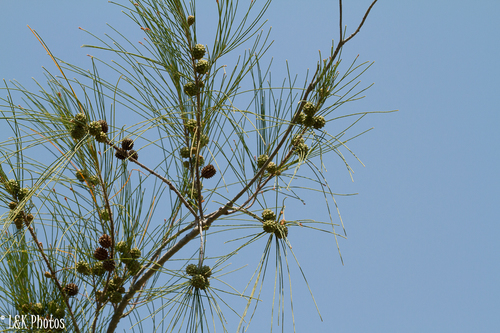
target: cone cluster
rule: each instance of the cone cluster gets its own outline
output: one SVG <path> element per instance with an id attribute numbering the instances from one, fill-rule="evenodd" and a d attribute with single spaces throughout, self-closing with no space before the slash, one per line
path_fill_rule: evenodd
<path id="1" fill-rule="evenodd" d="M 264 220 L 263 225 L 263 229 L 266 233 L 270 233 L 275 235 L 279 239 L 287 237 L 288 233 L 288 228 L 285 220 L 281 220 L 280 222 L 276 221 L 276 215 L 273 211 L 269 209 L 265 209 L 262 213 L 262 219 Z"/>
<path id="2" fill-rule="evenodd" d="M 209 279 L 212 273 L 210 266 L 203 266 L 200 268 L 194 264 L 190 264 L 186 266 L 186 274 L 192 277 L 191 280 L 191 284 L 194 288 L 203 290 L 209 287 L 210 283 L 209 284 Z"/>
<path id="3" fill-rule="evenodd" d="M 26 212 L 23 209 L 19 210 L 19 203 L 23 201 L 28 195 L 31 189 L 27 188 L 21 188 L 18 181 L 13 179 L 1 182 L 4 188 L 11 196 L 14 201 L 9 202 L 8 206 L 10 210 L 10 218 L 16 227 L 18 229 L 22 229 L 23 225 L 29 226 L 34 218 L 32 214 Z"/>

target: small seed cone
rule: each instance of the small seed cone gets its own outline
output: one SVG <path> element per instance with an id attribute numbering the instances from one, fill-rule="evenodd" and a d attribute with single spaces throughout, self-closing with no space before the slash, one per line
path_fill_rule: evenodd
<path id="1" fill-rule="evenodd" d="M 99 239 L 99 243 L 103 248 L 107 248 L 111 247 L 111 241 L 112 241 L 110 236 L 106 234 L 103 234 Z"/>
<path id="2" fill-rule="evenodd" d="M 213 177 L 216 173 L 216 171 L 215 167 L 211 164 L 209 164 L 202 169 L 201 174 L 202 177 L 208 179 Z"/>
<path id="3" fill-rule="evenodd" d="M 100 247 L 96 249 L 94 253 L 94 256 L 96 259 L 101 261 L 107 259 L 108 257 L 108 251 L 104 248 Z"/>
<path id="4" fill-rule="evenodd" d="M 125 138 L 121 143 L 122 148 L 125 150 L 129 150 L 133 149 L 134 144 L 133 140 L 129 138 Z"/>
<path id="5" fill-rule="evenodd" d="M 78 291 L 78 287 L 77 285 L 73 283 L 68 283 L 64 288 L 64 292 L 69 296 L 73 296 L 77 295 Z"/>

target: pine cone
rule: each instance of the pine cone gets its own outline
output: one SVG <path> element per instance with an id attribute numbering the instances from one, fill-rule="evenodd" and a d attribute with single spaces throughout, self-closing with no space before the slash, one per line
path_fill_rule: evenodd
<path id="1" fill-rule="evenodd" d="M 78 287 L 77 285 L 73 283 L 68 283 L 63 289 L 65 293 L 69 296 L 74 296 L 78 294 Z"/>
<path id="2" fill-rule="evenodd" d="M 121 143 L 122 149 L 126 150 L 130 150 L 132 149 L 134 145 L 134 141 L 133 140 L 129 138 L 124 138 Z"/>
<path id="3" fill-rule="evenodd" d="M 309 148 L 306 143 L 301 143 L 294 147 L 294 153 L 302 157 L 306 156 L 309 150 Z"/>
<path id="4" fill-rule="evenodd" d="M 202 267 L 200 271 L 200 275 L 201 274 L 206 278 L 210 277 L 212 273 L 212 271 L 210 267 L 206 265 L 202 266 Z"/>
<path id="5" fill-rule="evenodd" d="M 187 22 L 190 27 L 195 21 L 195 17 L 193 15 L 189 15 L 187 19 Z"/>
<path id="6" fill-rule="evenodd" d="M 113 292 L 109 297 L 109 301 L 112 303 L 116 304 L 120 302 L 121 302 L 123 296 L 122 295 L 120 292 Z"/>
<path id="7" fill-rule="evenodd" d="M 102 132 L 102 125 L 97 121 L 93 121 L 89 124 L 88 128 L 89 132 L 90 135 L 95 136 L 99 135 L 100 132 Z"/>
<path id="8" fill-rule="evenodd" d="M 320 129 L 324 127 L 326 123 L 326 121 L 324 117 L 322 116 L 317 116 L 315 117 L 314 118 L 314 122 L 313 127 L 316 129 Z"/>
<path id="9" fill-rule="evenodd" d="M 201 134 L 200 141 L 200 147 L 203 147 L 207 145 L 209 141 L 209 139 L 208 135 L 203 134 L 202 136 Z"/>
<path id="10" fill-rule="evenodd" d="M 108 125 L 106 121 L 104 120 L 99 120 L 98 122 L 101 126 L 101 131 L 105 133 L 109 132 L 108 131 Z"/>
<path id="11" fill-rule="evenodd" d="M 115 262 L 113 260 L 109 259 L 103 261 L 103 267 L 106 271 L 110 272 L 114 271 L 115 267 Z"/>
<path id="12" fill-rule="evenodd" d="M 198 274 L 198 269 L 197 265 L 193 264 L 190 264 L 186 266 L 186 274 L 191 275 L 189 276 L 193 276 L 197 274 Z"/>
<path id="13" fill-rule="evenodd" d="M 207 73 L 209 66 L 208 60 L 202 59 L 198 61 L 195 67 L 195 69 L 198 74 L 202 74 L 202 75 Z"/>
<path id="14" fill-rule="evenodd" d="M 197 274 L 193 276 L 191 280 L 191 285 L 196 288 L 199 289 L 206 289 L 209 285 L 208 279 L 204 277 L 204 276 L 200 274 Z"/>
<path id="15" fill-rule="evenodd" d="M 99 239 L 99 243 L 103 248 L 107 248 L 111 247 L 112 240 L 110 236 L 106 234 L 103 234 Z"/>
<path id="16" fill-rule="evenodd" d="M 293 146 L 297 146 L 299 144 L 304 143 L 304 138 L 302 137 L 303 136 L 298 134 L 294 136 L 292 140 L 292 144 Z"/>
<path id="17" fill-rule="evenodd" d="M 86 131 L 84 127 L 80 125 L 74 125 L 71 130 L 70 133 L 71 137 L 76 140 L 80 140 L 86 135 Z"/>
<path id="18" fill-rule="evenodd" d="M 277 165 L 273 162 L 269 162 L 266 168 L 266 172 L 267 171 L 271 174 L 275 174 L 278 169 Z"/>
<path id="19" fill-rule="evenodd" d="M 309 127 L 310 127 L 314 125 L 314 117 L 312 116 L 306 116 L 303 118 L 303 122 L 302 122 L 304 126 Z"/>
<path id="20" fill-rule="evenodd" d="M 86 178 L 90 177 L 89 176 L 88 172 L 85 170 L 77 170 L 76 174 L 75 175 L 78 181 L 79 180 L 80 182 L 84 182 Z"/>
<path id="21" fill-rule="evenodd" d="M 196 130 L 197 123 L 196 119 L 189 119 L 186 123 L 186 127 L 191 134 L 194 134 L 195 128 Z"/>
<path id="22" fill-rule="evenodd" d="M 269 158 L 268 155 L 264 154 L 262 155 L 260 155 L 257 160 L 257 167 L 260 169 L 268 159 Z"/>
<path id="23" fill-rule="evenodd" d="M 277 224 L 275 220 L 265 220 L 263 224 L 263 230 L 268 233 L 274 233 L 277 229 Z"/>
<path id="24" fill-rule="evenodd" d="M 17 195 L 20 189 L 19 183 L 15 180 L 14 179 L 10 179 L 5 183 L 5 187 L 6 191 L 13 195 Z"/>
<path id="25" fill-rule="evenodd" d="M 106 143 L 107 141 L 107 137 L 106 133 L 105 133 L 101 131 L 102 132 L 98 133 L 95 137 L 96 141 L 102 143 Z"/>
<path id="26" fill-rule="evenodd" d="M 123 253 L 128 252 L 128 247 L 125 241 L 119 241 L 115 246 L 116 251 Z"/>
<path id="27" fill-rule="evenodd" d="M 94 257 L 98 260 L 102 261 L 108 258 L 108 251 L 104 248 L 100 247 L 96 249 L 94 253 Z"/>
<path id="28" fill-rule="evenodd" d="M 29 192 L 29 188 L 21 188 L 18 193 L 18 198 L 20 201 L 24 199 L 28 194 Z"/>
<path id="29" fill-rule="evenodd" d="M 193 96 L 197 94 L 199 90 L 195 83 L 196 82 L 189 82 L 184 85 L 184 92 L 189 96 Z"/>
<path id="30" fill-rule="evenodd" d="M 185 147 L 181 148 L 179 153 L 182 158 L 189 158 L 190 156 L 190 149 L 188 147 Z"/>
<path id="31" fill-rule="evenodd" d="M 76 264 L 76 268 L 75 266 L 77 272 L 84 275 L 90 275 L 91 271 L 90 264 L 84 261 L 80 261 Z"/>
<path id="32" fill-rule="evenodd" d="M 205 51 L 205 46 L 201 44 L 196 44 L 193 48 L 192 55 L 194 59 L 200 59 L 205 55 L 206 49 Z"/>
<path id="33" fill-rule="evenodd" d="M 105 272 L 105 268 L 104 270 L 103 264 L 100 260 L 99 262 L 96 262 L 92 268 L 92 274 L 98 276 L 102 276 Z"/>
<path id="34" fill-rule="evenodd" d="M 316 111 L 316 108 L 314 104 L 310 102 L 307 102 L 303 107 L 303 111 L 306 115 L 311 116 L 313 116 Z"/>
<path id="35" fill-rule="evenodd" d="M 201 174 L 202 177 L 208 179 L 213 177 L 216 173 L 216 171 L 215 167 L 211 164 L 209 164 L 202 169 Z"/>
<path id="36" fill-rule="evenodd" d="M 122 149 L 121 150 L 120 148 L 115 151 L 115 157 L 121 160 L 123 160 L 127 158 L 128 156 L 128 152 L 126 150 Z"/>
<path id="37" fill-rule="evenodd" d="M 296 124 L 304 124 L 304 123 L 306 116 L 302 111 L 297 118 L 296 120 Z"/>
<path id="38" fill-rule="evenodd" d="M 129 153 L 129 157 L 134 159 L 137 160 L 138 160 L 138 153 L 134 150 L 130 150 Z"/>
<path id="39" fill-rule="evenodd" d="M 74 120 L 78 123 L 84 124 L 86 120 L 86 115 L 83 113 L 79 113 L 75 115 Z"/>
<path id="40" fill-rule="evenodd" d="M 276 215 L 273 211 L 269 209 L 265 209 L 262 213 L 262 216 L 263 220 L 276 220 Z"/>
<path id="41" fill-rule="evenodd" d="M 280 239 L 286 237 L 287 237 L 288 233 L 288 227 L 284 224 L 279 223 L 278 225 L 277 223 L 277 227 L 274 233 L 276 237 Z"/>
<path id="42" fill-rule="evenodd" d="M 141 252 L 140 249 L 136 248 L 132 248 L 131 250 L 130 248 L 130 254 L 132 259 L 136 259 L 140 257 L 141 256 Z"/>

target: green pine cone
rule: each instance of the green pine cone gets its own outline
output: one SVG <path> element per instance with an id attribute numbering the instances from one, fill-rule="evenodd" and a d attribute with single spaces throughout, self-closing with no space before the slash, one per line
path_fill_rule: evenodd
<path id="1" fill-rule="evenodd" d="M 102 276 L 106 271 L 104 268 L 103 262 L 101 261 L 97 261 L 92 268 L 92 274 L 98 276 Z"/>
<path id="2" fill-rule="evenodd" d="M 29 193 L 29 189 L 27 188 L 21 188 L 18 193 L 18 198 L 19 200 L 23 200 L 28 194 Z"/>
<path id="3" fill-rule="evenodd" d="M 191 280 L 191 285 L 196 288 L 198 289 L 202 289 L 202 290 L 206 289 L 209 285 L 208 279 L 204 277 L 204 276 L 200 274 L 197 274 L 193 276 Z"/>
<path id="4" fill-rule="evenodd" d="M 13 179 L 9 179 L 5 184 L 5 188 L 7 192 L 13 195 L 17 195 L 20 189 L 19 183 L 15 180 Z"/>
<path id="5" fill-rule="evenodd" d="M 314 122 L 313 127 L 316 129 L 320 129 L 324 127 L 326 123 L 326 121 L 324 117 L 322 116 L 317 116 L 315 117 L 314 118 Z"/>
<path id="6" fill-rule="evenodd" d="M 183 158 L 189 158 L 190 156 L 190 149 L 188 147 L 184 147 L 182 148 L 181 148 L 180 152 L 180 156 Z"/>
<path id="7" fill-rule="evenodd" d="M 75 175 L 78 181 L 82 182 L 86 181 L 84 180 L 89 177 L 88 172 L 85 170 L 79 169 L 81 170 L 77 170 L 77 173 L 76 171 Z"/>
<path id="8" fill-rule="evenodd" d="M 133 259 L 135 259 L 140 258 L 141 254 L 141 253 L 140 249 L 136 248 L 132 248 L 130 251 L 130 254 Z"/>
<path id="9" fill-rule="evenodd" d="M 192 55 L 194 59 L 201 59 L 205 54 L 206 53 L 205 46 L 201 44 L 197 44 L 193 47 L 192 54 Z"/>
<path id="10" fill-rule="evenodd" d="M 83 113 L 79 113 L 75 115 L 74 120 L 82 125 L 85 124 L 86 120 L 86 115 Z"/>
<path id="11" fill-rule="evenodd" d="M 186 123 L 186 127 L 191 134 L 194 134 L 195 130 L 197 126 L 197 122 L 196 119 L 189 119 Z"/>
<path id="12" fill-rule="evenodd" d="M 274 233 L 277 229 L 277 222 L 274 220 L 265 220 L 263 224 L 263 230 L 268 233 Z"/>
<path id="13" fill-rule="evenodd" d="M 278 223 L 276 227 L 276 229 L 274 233 L 276 237 L 280 239 L 286 237 L 287 237 L 288 233 L 288 228 L 286 225 L 279 223 Z"/>
<path id="14" fill-rule="evenodd" d="M 305 118 L 303 120 L 303 125 L 307 127 L 310 127 L 314 125 L 314 118 L 315 117 L 307 115 L 309 116 L 305 116 Z"/>
<path id="15" fill-rule="evenodd" d="M 75 266 L 77 272 L 84 275 L 90 275 L 91 273 L 91 269 L 90 264 L 84 261 L 80 261 L 76 264 L 76 268 Z"/>
<path id="16" fill-rule="evenodd" d="M 104 209 L 101 209 L 100 214 L 101 218 L 105 221 L 109 221 L 110 217 L 110 215 L 107 209 L 106 208 L 102 208 Z"/>
<path id="17" fill-rule="evenodd" d="M 136 260 L 131 260 L 127 265 L 127 267 L 130 271 L 132 275 L 136 275 L 140 270 L 142 267 L 142 265 Z"/>
<path id="18" fill-rule="evenodd" d="M 106 133 L 102 132 L 98 133 L 95 138 L 96 138 L 96 141 L 102 143 L 106 143 L 107 141 L 107 137 Z"/>
<path id="19" fill-rule="evenodd" d="M 296 123 L 297 124 L 304 124 L 304 123 L 306 116 L 302 111 L 297 118 Z"/>
<path id="20" fill-rule="evenodd" d="M 116 251 L 121 252 L 119 253 L 124 253 L 128 252 L 128 246 L 125 241 L 119 241 L 115 246 Z"/>
<path id="21" fill-rule="evenodd" d="M 269 158 L 268 155 L 264 154 L 262 155 L 260 155 L 257 160 L 257 167 L 260 169 L 268 159 Z"/>
<path id="22" fill-rule="evenodd" d="M 199 74 L 206 74 L 209 68 L 209 64 L 207 60 L 203 59 L 199 60 L 195 67 L 196 72 Z"/>
<path id="23" fill-rule="evenodd" d="M 192 96 L 196 95 L 199 91 L 199 89 L 196 85 L 195 82 L 189 82 L 184 85 L 184 91 L 188 96 Z"/>
<path id="24" fill-rule="evenodd" d="M 80 125 L 73 125 L 73 126 L 70 132 L 71 137 L 76 140 L 80 140 L 86 135 L 86 131 L 84 127 Z"/>
<path id="25" fill-rule="evenodd" d="M 122 294 L 120 292 L 116 291 L 114 292 L 112 292 L 109 296 L 109 301 L 112 303 L 116 304 L 120 302 L 121 302 L 122 298 Z"/>
<path id="26" fill-rule="evenodd" d="M 197 265 L 193 264 L 190 264 L 186 266 L 186 274 L 191 275 L 189 276 L 193 276 L 197 274 L 198 274 L 198 269 Z"/>
<path id="27" fill-rule="evenodd" d="M 292 145 L 295 146 L 300 145 L 298 144 L 304 143 L 304 138 L 302 137 L 303 136 L 298 134 L 294 136 L 292 140 Z"/>
<path id="28" fill-rule="evenodd" d="M 93 175 L 89 177 L 89 182 L 91 185 L 95 185 L 99 184 L 99 177 L 97 175 Z"/>
<path id="29" fill-rule="evenodd" d="M 278 169 L 277 165 L 273 162 L 269 162 L 266 168 L 266 172 L 267 171 L 271 174 L 275 174 L 278 170 Z"/>
<path id="30" fill-rule="evenodd" d="M 307 155 L 308 151 L 309 151 L 309 147 L 305 143 L 301 143 L 294 147 L 294 153 L 302 157 Z"/>
<path id="31" fill-rule="evenodd" d="M 316 108 L 314 104 L 310 102 L 307 102 L 303 107 L 303 112 L 308 116 L 313 116 L 315 113 L 316 112 Z"/>
<path id="32" fill-rule="evenodd" d="M 95 136 L 99 135 L 100 132 L 102 132 L 102 128 L 101 124 L 97 121 L 93 121 L 89 124 L 88 128 L 89 134 L 93 136 Z"/>
<path id="33" fill-rule="evenodd" d="M 265 209 L 262 213 L 262 216 L 263 220 L 276 220 L 276 215 L 273 211 L 269 209 Z"/>
<path id="34" fill-rule="evenodd" d="M 200 275 L 201 274 L 206 278 L 210 277 L 212 273 L 212 271 L 210 267 L 206 265 L 202 266 L 202 267 L 200 271 Z"/>

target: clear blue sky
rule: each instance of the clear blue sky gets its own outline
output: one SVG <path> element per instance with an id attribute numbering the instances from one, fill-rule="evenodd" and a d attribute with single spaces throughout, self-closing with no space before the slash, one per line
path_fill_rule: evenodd
<path id="1" fill-rule="evenodd" d="M 500 68 L 497 61 L 500 50 L 500 1 L 399 1 L 379 0 L 358 36 L 345 46 L 343 60 L 349 63 L 358 53 L 360 61 L 376 61 L 360 80 L 366 85 L 375 82 L 364 100 L 346 106 L 350 112 L 400 109 L 397 113 L 367 116 L 358 126 L 359 131 L 374 127 L 371 131 L 352 142 L 349 146 L 367 167 L 350 160 L 355 172 L 353 183 L 333 153 L 327 175 L 334 192 L 360 194 L 337 199 L 349 239 L 339 241 L 345 265 L 341 265 L 335 245 L 322 236 L 318 245 L 310 234 L 304 241 L 295 235 L 292 242 L 325 321 L 320 321 L 300 276 L 296 275 L 294 281 L 294 302 L 297 332 L 494 332 L 500 329 L 500 289 L 499 206 L 500 108 L 498 104 Z M 29 25 L 39 33 L 57 57 L 86 68 L 91 65 L 87 54 L 97 51 L 79 48 L 83 44 L 92 44 L 95 40 L 77 28 L 80 26 L 100 37 L 111 32 L 105 23 L 115 26 L 132 40 L 142 38 L 143 34 L 116 6 L 103 1 L 7 1 L 2 4 L 0 67 L 0 77 L 16 80 L 31 88 L 31 76 L 43 82 L 42 65 L 55 73 L 54 65 L 26 26 Z M 303 77 L 306 68 L 314 68 L 320 50 L 327 54 L 332 41 L 338 38 L 338 14 L 336 1 L 318 1 L 275 0 L 266 15 L 275 42 L 267 54 L 274 56 L 273 78 L 284 77 L 284 59 L 289 60 L 291 72 Z M 344 23 L 350 33 L 356 27 L 370 1 L 344 1 Z M 249 332 L 266 332 L 270 320 L 263 314 L 256 318 Z M 316 212 L 314 202 L 299 208 Z M 208 0 L 197 12 L 203 16 L 202 8 L 212 3 Z"/>

